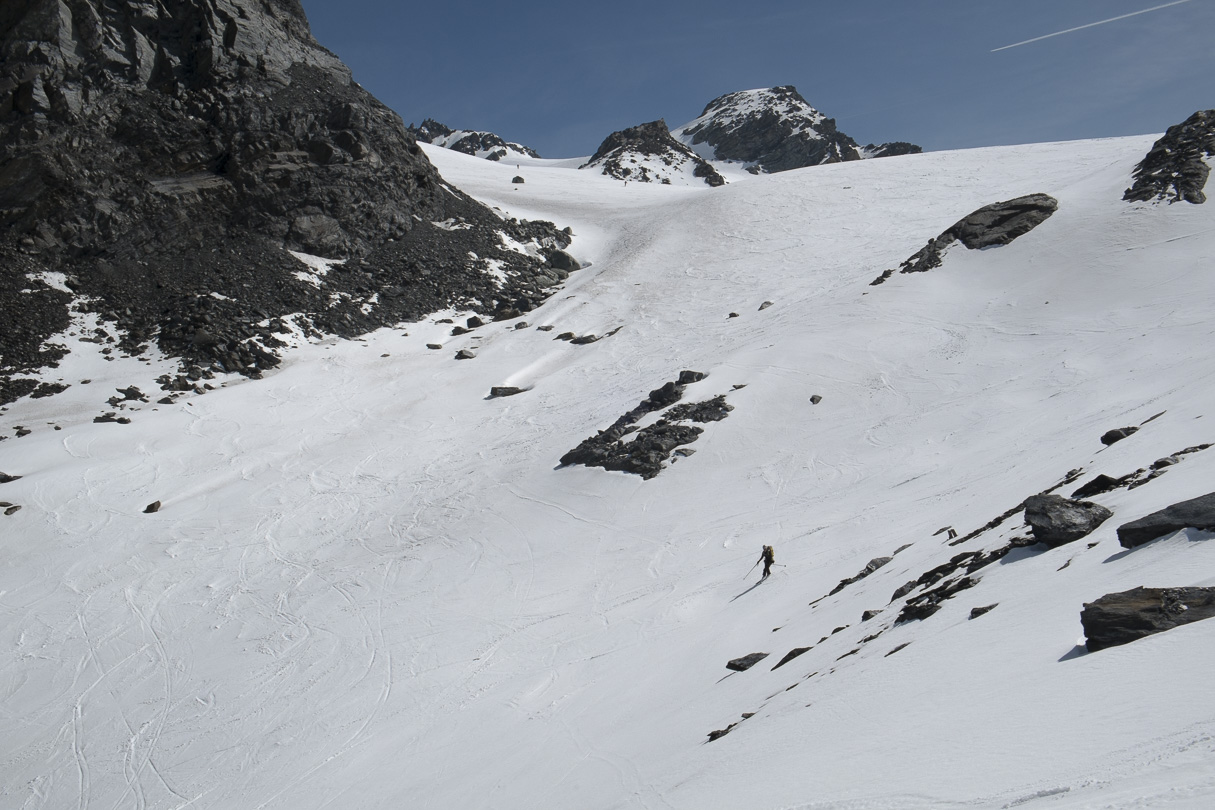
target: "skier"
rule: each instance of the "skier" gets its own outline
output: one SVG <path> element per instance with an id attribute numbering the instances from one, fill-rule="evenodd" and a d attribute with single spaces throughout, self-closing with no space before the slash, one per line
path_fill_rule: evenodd
<path id="1" fill-rule="evenodd" d="M 764 544 L 760 559 L 757 563 L 761 560 L 764 564 L 762 579 L 766 579 L 770 575 L 770 570 L 774 562 L 774 551 L 772 546 Z"/>

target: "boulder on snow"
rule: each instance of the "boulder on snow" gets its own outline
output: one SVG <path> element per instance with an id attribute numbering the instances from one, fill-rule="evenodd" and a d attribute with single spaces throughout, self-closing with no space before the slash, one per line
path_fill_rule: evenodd
<path id="1" fill-rule="evenodd" d="M 891 556 L 885 556 L 872 559 L 858 574 L 852 577 L 841 580 L 837 586 L 828 595 L 833 595 L 841 591 L 849 585 L 862 579 L 889 563 L 894 558 Z"/>
<path id="2" fill-rule="evenodd" d="M 1025 500 L 1025 522 L 1030 525 L 1035 540 L 1053 547 L 1068 543 L 1088 535 L 1113 514 L 1109 509 L 1092 502 L 1070 500 L 1057 495 L 1034 495 Z"/>
<path id="3" fill-rule="evenodd" d="M 514 184 L 523 184 L 526 182 L 522 176 L 517 175 L 513 177 L 511 182 Z"/>
<path id="4" fill-rule="evenodd" d="M 0 484 L 9 483 L 13 481 L 19 480 L 22 476 L 11 475 L 1 472 L 0 473 Z"/>
<path id="5" fill-rule="evenodd" d="M 1072 493 L 1072 498 L 1085 498 L 1104 493 L 1112 490 L 1122 485 L 1120 480 L 1104 474 L 1099 474 L 1095 477 Z"/>
<path id="6" fill-rule="evenodd" d="M 726 665 L 727 669 L 734 671 L 745 671 L 753 666 L 768 656 L 768 653 L 761 652 L 757 652 L 742 657 L 730 660 Z"/>
<path id="7" fill-rule="evenodd" d="M 969 617 L 972 620 L 986 614 L 998 606 L 998 603 L 994 603 L 990 605 L 972 608 Z"/>
<path id="8" fill-rule="evenodd" d="M 1149 542 L 1157 538 L 1185 528 L 1192 528 L 1208 531 L 1215 531 L 1215 492 L 1203 496 L 1178 503 L 1121 526 L 1117 530 L 1119 541 L 1122 546 L 1129 549 Z"/>
<path id="9" fill-rule="evenodd" d="M 1109 446 L 1137 432 L 1139 428 L 1135 426 L 1130 426 L 1122 428 L 1116 429 L 1108 431 L 1100 437 L 1102 444 Z"/>
<path id="10" fill-rule="evenodd" d="M 460 349 L 455 355 L 455 359 L 460 360 L 474 359 L 477 356 L 474 352 L 468 349 Z"/>
<path id="11" fill-rule="evenodd" d="M 490 392 L 490 398 L 496 398 L 514 396 L 518 394 L 523 393 L 525 389 L 511 386 L 492 386 Z"/>
<path id="12" fill-rule="evenodd" d="M 144 514 L 150 514 L 155 513 L 159 511 L 161 507 L 161 501 L 157 500 L 147 505 L 144 510 Z"/>
<path id="13" fill-rule="evenodd" d="M 1088 651 L 1095 651 L 1123 644 L 1179 626 L 1215 616 L 1215 588 L 1206 587 L 1158 588 L 1139 587 L 1125 592 L 1108 594 L 1093 602 L 1084 604 L 1081 616 Z"/>
<path id="14" fill-rule="evenodd" d="M 21 510 L 22 506 L 18 505 L 9 505 L 4 511 L 4 516 L 10 516 Z"/>

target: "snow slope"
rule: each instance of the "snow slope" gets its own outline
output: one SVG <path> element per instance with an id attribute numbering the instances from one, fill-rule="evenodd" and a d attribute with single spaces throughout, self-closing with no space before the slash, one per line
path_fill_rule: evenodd
<path id="1" fill-rule="evenodd" d="M 572 225 L 582 269 L 519 330 L 500 322 L 454 338 L 436 319 L 356 340 L 302 346 L 274 373 L 170 405 L 141 405 L 129 425 L 91 423 L 114 385 L 151 386 L 154 368 L 78 354 L 62 370 L 75 406 L 24 399 L 0 415 L 0 433 L 23 424 L 32 434 L 0 442 L 0 470 L 25 477 L 0 487 L 0 498 L 24 509 L 0 520 L 0 808 L 995 808 L 1207 808 L 1215 801 L 1215 622 L 1199 622 L 1119 648 L 1082 654 L 1081 603 L 1138 585 L 1215 585 L 1215 544 L 1189 531 L 1125 553 L 1115 526 L 1212 488 L 1215 451 L 1195 453 L 1146 486 L 1095 497 L 1116 514 L 1084 542 L 1011 554 L 927 620 L 894 626 L 893 590 L 961 551 L 996 547 L 1021 530 L 1016 518 L 956 548 L 934 531 L 949 524 L 964 535 L 1070 472 L 1124 474 L 1183 448 L 1209 441 L 1215 206 L 1125 204 L 1119 198 L 1150 137 L 916 155 L 791 171 L 717 189 L 621 183 L 554 163 L 529 162 L 524 186 L 510 183 L 516 169 L 424 146 L 448 181 L 514 216 Z M 652 479 L 555 464 L 560 456 L 684 369 L 707 372 L 685 401 L 725 394 L 735 410 L 691 445 L 697 452 Z M 950 252 L 941 269 L 868 284 L 975 207 L 1036 191 L 1058 197 L 1059 212 L 1007 248 Z M 811 607 L 840 581 L 907 543 L 891 564 Z M 748 569 L 768 542 L 782 567 L 759 588 Z M 1106 449 L 1098 436 L 1163 412 L 1133 436 Z M 726 661 L 756 651 L 772 655 L 748 672 L 729 673 Z M 560 331 L 601 334 L 620 332 L 588 346 L 553 340 Z M 514 398 L 486 399 L 492 385 L 530 389 Z M 814 648 L 773 672 L 788 650 Z M 755 712 L 723 738 L 705 736 Z M 971 622 L 971 607 L 999 604 Z"/>

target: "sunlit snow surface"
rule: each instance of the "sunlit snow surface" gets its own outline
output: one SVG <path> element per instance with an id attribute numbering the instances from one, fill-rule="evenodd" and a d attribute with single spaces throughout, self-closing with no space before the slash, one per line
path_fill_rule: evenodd
<path id="1" fill-rule="evenodd" d="M 34 432 L 0 442 L 0 471 L 25 476 L 0 488 L 22 511 L 0 519 L 0 808 L 848 808 L 1206 808 L 1215 804 L 1215 622 L 1200 622 L 1102 653 L 1078 654 L 1081 603 L 1136 586 L 1215 585 L 1215 544 L 1184 533 L 1123 554 L 1115 526 L 1214 488 L 1215 450 L 1193 454 L 1147 486 L 1096 497 L 1116 515 L 1085 541 L 994 565 L 931 619 L 891 628 L 898 603 L 862 625 L 863 610 L 885 608 L 894 589 L 963 550 L 995 547 L 1020 530 L 1016 519 L 957 548 L 932 533 L 949 524 L 964 534 L 1077 469 L 1118 476 L 1215 437 L 1212 408 L 1215 205 L 1128 205 L 1119 199 L 1152 137 L 918 155 L 818 167 L 701 189 L 620 183 L 547 160 L 507 166 L 424 146 L 448 181 L 509 214 L 572 226 L 581 270 L 525 321 L 554 333 L 497 322 L 456 338 L 434 319 L 356 341 L 325 340 L 293 351 L 279 371 L 168 405 L 141 405 L 129 425 L 91 423 L 116 385 L 153 390 L 158 367 L 82 355 L 52 372 L 74 386 L 57 398 L 19 401 L 0 417 L 0 433 Z M 684 369 L 709 373 L 684 399 L 725 394 L 736 410 L 701 435 L 695 453 L 652 479 L 556 464 L 560 456 Z M 975 207 L 1037 191 L 1059 198 L 1059 213 L 1008 248 L 951 252 L 939 270 L 868 284 Z M 909 542 L 890 565 L 810 608 L 842 579 Z M 745 575 L 766 543 L 782 566 L 758 589 Z M 560 331 L 600 334 L 624 324 L 617 335 L 582 347 L 552 339 Z M 1101 433 L 1166 413 L 1108 450 Z M 726 661 L 756 651 L 772 655 L 751 670 L 730 675 Z M 512 398 L 486 399 L 495 384 L 532 389 Z M 770 667 L 792 647 L 816 647 L 775 672 Z M 755 712 L 719 741 L 705 737 Z M 970 608 L 995 603 L 996 610 L 969 622 Z"/>

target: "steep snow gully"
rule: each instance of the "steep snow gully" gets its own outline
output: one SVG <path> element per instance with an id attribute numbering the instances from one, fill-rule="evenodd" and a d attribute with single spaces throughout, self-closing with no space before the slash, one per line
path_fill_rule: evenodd
<path id="1" fill-rule="evenodd" d="M 1083 651 L 1082 604 L 1128 588 L 1215 586 L 1215 541 L 1191 528 L 1129 550 L 1118 545 L 1117 526 L 1212 489 L 1215 452 L 1194 451 L 1142 486 L 1092 496 L 1114 515 L 1084 539 L 1054 548 L 1032 544 L 1016 505 L 1070 477 L 1065 496 L 1099 473 L 1118 477 L 1215 438 L 1211 418 L 1215 206 L 1121 201 L 1149 137 L 920 154 L 742 178 L 721 189 L 628 184 L 537 158 L 504 165 L 424 146 L 448 182 L 513 216 L 571 225 L 580 269 L 538 310 L 452 336 L 469 313 L 451 312 L 358 339 L 305 342 L 261 381 L 217 377 L 215 390 L 168 404 L 124 402 L 128 424 L 92 422 L 116 387 L 151 389 L 165 362 L 102 358 L 100 346 L 64 336 L 74 352 L 44 378 L 73 385 L 55 398 L 17 401 L 0 415 L 0 470 L 19 478 L 0 485 L 0 500 L 23 508 L 0 518 L 0 808 L 850 808 L 1209 808 L 1215 800 L 1215 622 L 1197 622 L 1099 653 Z M 734 409 L 651 480 L 557 461 L 684 369 L 708 374 L 682 393 L 693 404 L 725 393 Z M 1040 192 L 1059 200 L 1055 215 L 1006 247 L 949 251 L 939 268 L 868 283 L 981 206 Z M 924 619 L 895 623 L 908 596 L 890 595 L 955 556 L 1013 544 Z M 780 566 L 760 588 L 745 576 L 766 543 Z M 892 558 L 829 597 L 830 591 L 879 556 Z M 1107 448 L 1101 434 L 1131 424 L 1141 429 Z M 744 672 L 725 664 L 754 652 L 769 656 Z M 492 386 L 521 388 L 514 396 L 488 398 Z M 1010 518 L 959 542 L 1011 508 Z"/>

